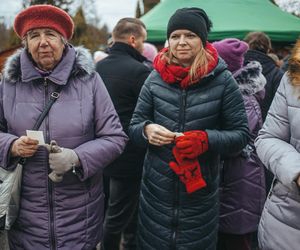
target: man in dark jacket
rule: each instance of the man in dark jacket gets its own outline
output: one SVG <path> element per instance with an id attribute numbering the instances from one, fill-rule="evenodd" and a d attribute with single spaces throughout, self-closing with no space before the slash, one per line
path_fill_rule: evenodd
<path id="1" fill-rule="evenodd" d="M 142 86 L 151 71 L 142 63 L 147 59 L 142 56 L 143 48 L 143 43 L 146 39 L 146 30 L 145 26 L 139 19 L 133 18 L 122 18 L 113 29 L 112 36 L 114 43 L 110 50 L 110 56 L 97 63 L 96 69 L 102 78 L 107 88 L 121 121 L 124 130 L 127 134 L 130 120 L 135 107 Z M 123 250 L 136 249 L 135 241 L 137 218 L 137 211 L 143 162 L 145 153 L 143 149 L 138 148 L 129 141 L 123 154 L 115 161 L 105 169 L 104 175 L 110 177 L 110 191 L 107 210 L 104 225 L 104 235 L 101 250 L 112 250 L 119 249 L 121 235 L 123 238 Z"/>

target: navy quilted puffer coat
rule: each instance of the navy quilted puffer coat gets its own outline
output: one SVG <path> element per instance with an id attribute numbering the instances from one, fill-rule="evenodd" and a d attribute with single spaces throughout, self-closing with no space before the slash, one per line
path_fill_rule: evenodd
<path id="1" fill-rule="evenodd" d="M 152 72 L 143 86 L 129 129 L 130 138 L 137 144 L 147 146 L 148 148 L 144 164 L 139 213 L 138 243 L 139 249 L 148 250 L 153 249 L 202 250 L 215 249 L 218 227 L 218 182 L 220 159 L 220 154 L 232 153 L 241 149 L 247 144 L 248 136 L 248 127 L 243 100 L 237 85 L 230 72 L 226 70 L 224 60 L 220 59 L 215 69 L 198 83 L 184 90 L 177 84 L 168 84 L 163 81 L 157 71 Z M 192 130 L 204 130 L 208 133 L 209 151 L 199 157 L 199 161 L 204 178 L 208 186 L 191 194 L 187 194 L 184 184 L 180 182 L 178 177 L 167 164 L 174 159 L 171 151 L 174 145 L 159 147 L 148 144 L 143 134 L 144 125 L 148 123 L 154 123 L 159 124 L 174 132 L 182 132 Z"/>

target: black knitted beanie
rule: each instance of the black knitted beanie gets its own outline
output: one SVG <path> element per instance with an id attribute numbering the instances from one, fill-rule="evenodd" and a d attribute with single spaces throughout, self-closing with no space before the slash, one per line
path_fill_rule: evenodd
<path id="1" fill-rule="evenodd" d="M 185 29 L 189 30 L 193 32 L 200 37 L 204 46 L 206 45 L 207 38 L 208 34 L 209 33 L 212 26 L 212 23 L 204 10 L 199 8 L 193 7 L 191 8 L 184 8 L 176 10 L 176 12 L 170 17 L 167 28 L 167 38 L 169 39 L 171 33 L 176 30 L 181 29 Z"/>

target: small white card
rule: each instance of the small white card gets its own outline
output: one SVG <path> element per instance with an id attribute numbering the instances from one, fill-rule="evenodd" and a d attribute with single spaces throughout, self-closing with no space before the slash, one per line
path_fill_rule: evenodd
<path id="1" fill-rule="evenodd" d="M 179 132 L 175 132 L 175 136 L 176 138 L 182 136 L 184 136 L 184 134 Z"/>
<path id="2" fill-rule="evenodd" d="M 27 130 L 26 129 L 27 136 L 33 139 L 35 139 L 39 141 L 38 145 L 44 145 L 45 143 L 44 137 L 43 135 L 43 131 Z"/>

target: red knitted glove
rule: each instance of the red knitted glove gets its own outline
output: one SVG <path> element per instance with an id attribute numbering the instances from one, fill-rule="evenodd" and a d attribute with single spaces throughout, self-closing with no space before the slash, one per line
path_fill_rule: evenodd
<path id="1" fill-rule="evenodd" d="M 202 188 L 206 186 L 206 183 L 202 176 L 199 163 L 197 159 L 184 159 L 175 146 L 173 149 L 173 154 L 177 162 L 175 162 L 171 161 L 169 164 L 170 168 L 178 175 L 180 180 L 184 183 L 186 187 L 187 193 L 191 193 Z"/>
<path id="2" fill-rule="evenodd" d="M 190 159 L 194 159 L 198 157 L 200 155 L 204 153 L 208 150 L 208 137 L 206 132 L 201 130 L 196 130 L 192 131 L 184 132 L 184 136 L 177 137 L 176 140 L 176 146 L 180 154 L 184 157 Z"/>

